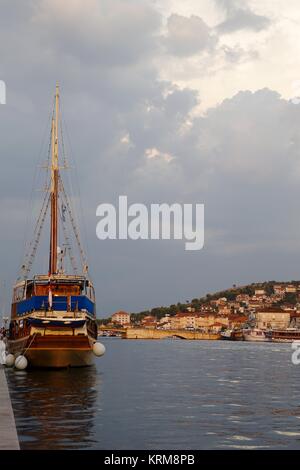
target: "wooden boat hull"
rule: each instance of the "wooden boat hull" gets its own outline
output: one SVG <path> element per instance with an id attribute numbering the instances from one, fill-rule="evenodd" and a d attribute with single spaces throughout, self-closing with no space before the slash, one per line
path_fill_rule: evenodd
<path id="1" fill-rule="evenodd" d="M 268 338 L 264 337 L 257 337 L 249 335 L 244 335 L 244 340 L 248 342 L 269 342 L 270 340 Z"/>
<path id="2" fill-rule="evenodd" d="M 29 368 L 56 368 L 79 367 L 89 366 L 93 364 L 94 355 L 92 349 L 93 341 L 86 336 L 52 335 L 43 336 L 39 335 L 35 336 L 28 336 L 28 337 L 16 340 L 10 340 L 8 343 L 8 351 L 16 356 L 23 354 L 27 357 Z"/>
<path id="3" fill-rule="evenodd" d="M 67 349 L 63 350 L 47 349 L 43 350 L 39 350 L 29 349 L 26 354 L 26 356 L 29 362 L 29 367 L 42 368 L 58 368 L 79 367 L 83 367 L 90 366 L 94 363 L 93 360 L 94 356 L 91 350 L 84 351 Z"/>

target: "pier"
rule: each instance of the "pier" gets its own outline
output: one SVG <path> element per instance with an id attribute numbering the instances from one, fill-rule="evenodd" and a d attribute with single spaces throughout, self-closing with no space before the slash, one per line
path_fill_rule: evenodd
<path id="1" fill-rule="evenodd" d="M 221 335 L 218 333 L 206 333 L 199 331 L 177 330 L 163 330 L 148 328 L 150 329 L 142 328 L 128 328 L 124 337 L 127 339 L 155 339 L 174 338 L 190 340 L 217 340 L 221 339 Z"/>
<path id="2" fill-rule="evenodd" d="M 0 450 L 20 450 L 19 444 L 13 410 L 10 397 L 7 383 L 5 373 L 4 367 L 0 365 Z"/>
<path id="3" fill-rule="evenodd" d="M 166 330 L 151 328 L 143 328 L 139 327 L 135 328 L 111 328 L 102 326 L 97 330 L 101 336 L 103 332 L 107 332 L 111 333 L 120 334 L 123 339 L 155 339 L 174 338 L 192 340 L 221 340 L 221 333 L 205 332 L 193 330 L 192 331 L 181 329 L 172 329 Z"/>

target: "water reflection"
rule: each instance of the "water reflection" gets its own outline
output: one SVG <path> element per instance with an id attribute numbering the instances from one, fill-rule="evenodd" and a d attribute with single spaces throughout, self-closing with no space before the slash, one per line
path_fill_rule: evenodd
<path id="1" fill-rule="evenodd" d="M 94 421 L 97 398 L 101 384 L 101 377 L 97 376 L 94 366 L 88 368 L 51 371 L 42 371 L 16 372 L 12 370 L 8 371 L 9 386 L 17 423 L 19 437 L 22 449 L 28 449 L 33 447 L 37 449 L 82 449 L 91 447 L 94 442 Z M 98 383 L 96 388 L 96 379 Z"/>

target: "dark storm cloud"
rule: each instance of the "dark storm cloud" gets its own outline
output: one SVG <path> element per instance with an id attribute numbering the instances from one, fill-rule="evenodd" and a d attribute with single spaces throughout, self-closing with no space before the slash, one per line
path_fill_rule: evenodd
<path id="1" fill-rule="evenodd" d="M 200 118 L 192 118 L 191 113 L 203 94 L 187 88 L 180 89 L 168 81 L 162 81 L 154 64 L 158 49 L 161 19 L 149 2 L 126 1 L 92 2 L 89 10 L 82 1 L 65 2 L 36 0 L 31 2 L 6 1 L 2 6 L 1 20 L 6 26 L 0 29 L 1 78 L 7 83 L 7 106 L 0 105 L 1 145 L 0 203 L 2 223 L 0 253 L 1 278 L 11 280 L 15 277 L 20 259 L 34 168 L 50 110 L 56 80 L 61 83 L 63 108 L 72 147 L 66 144 L 69 158 L 75 156 L 85 216 L 91 268 L 98 293 L 98 313 L 105 314 L 119 308 L 136 310 L 153 305 L 171 303 L 236 283 L 266 278 L 296 277 L 299 264 L 295 255 L 299 249 L 298 236 L 300 225 L 298 220 L 299 178 L 299 134 L 300 108 L 280 98 L 278 94 L 267 89 L 253 93 L 245 91 L 215 107 Z M 96 239 L 96 206 L 102 202 L 116 202 L 119 194 L 127 194 L 130 202 L 204 202 L 206 207 L 206 242 L 204 250 L 193 254 L 185 252 L 182 241 L 102 242 Z M 195 46 L 197 50 L 211 46 L 209 36 L 200 34 Z M 192 54 L 193 44 L 187 40 L 181 50 Z M 47 138 L 40 157 L 47 156 Z M 43 193 L 34 191 L 34 200 Z"/>
<path id="2" fill-rule="evenodd" d="M 160 26 L 161 16 L 146 2 L 141 2 L 137 0 L 101 0 L 101 2 L 91 0 L 88 4 L 81 2 L 64 2 L 64 6 L 54 0 L 50 1 L 39 2 L 32 23 L 40 28 L 41 38 L 48 45 L 59 49 L 60 54 L 74 57 L 84 64 L 88 63 L 92 64 L 113 66 L 124 65 L 131 63 L 135 63 L 149 54 L 153 54 L 155 47 L 155 36 Z"/>

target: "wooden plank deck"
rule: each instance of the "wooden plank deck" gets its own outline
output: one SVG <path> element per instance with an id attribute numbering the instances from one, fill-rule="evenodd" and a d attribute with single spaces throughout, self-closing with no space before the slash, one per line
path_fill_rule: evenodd
<path id="1" fill-rule="evenodd" d="M 4 367 L 0 365 L 0 450 L 20 450 L 15 421 L 12 406 L 7 384 Z"/>

